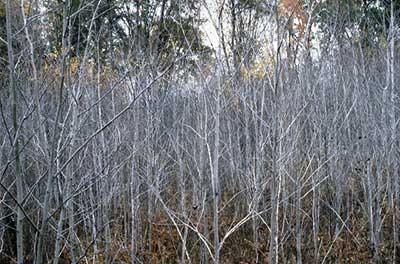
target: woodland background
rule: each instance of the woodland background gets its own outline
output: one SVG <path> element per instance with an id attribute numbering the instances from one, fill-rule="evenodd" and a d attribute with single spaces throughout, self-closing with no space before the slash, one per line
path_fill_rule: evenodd
<path id="1" fill-rule="evenodd" d="M 0 6 L 0 263 L 303 263 L 399 263 L 399 204 L 399 40 L 400 0 L 134 0 L 1 0 Z"/>

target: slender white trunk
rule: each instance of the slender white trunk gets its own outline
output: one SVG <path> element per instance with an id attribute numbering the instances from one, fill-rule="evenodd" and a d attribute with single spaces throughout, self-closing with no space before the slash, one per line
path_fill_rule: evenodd
<path id="1" fill-rule="evenodd" d="M 66 59 L 68 54 L 67 43 L 67 25 L 69 18 L 68 9 L 69 5 L 69 1 L 66 1 L 63 6 L 63 24 L 62 43 L 62 47 L 61 78 L 57 101 L 57 110 L 52 133 L 53 133 L 51 143 L 50 150 L 49 148 L 50 155 L 49 166 L 46 185 L 45 195 L 43 204 L 41 224 L 40 227 L 40 234 L 38 234 L 38 239 L 36 251 L 36 264 L 40 264 L 43 263 L 43 253 L 44 241 L 47 231 L 48 219 L 49 215 L 50 203 L 51 194 L 53 189 L 53 180 L 55 172 L 55 167 L 54 163 L 57 156 L 57 145 L 59 134 L 59 121 L 61 117 L 62 108 L 63 102 L 63 94 L 65 77 L 66 69 Z"/>
<path id="2" fill-rule="evenodd" d="M 400 249 L 399 244 L 399 235 L 398 228 L 397 219 L 399 207 L 399 174 L 398 159 L 395 155 L 395 150 L 399 148 L 398 140 L 396 136 L 398 132 L 396 128 L 397 124 L 396 115 L 396 102 L 395 83 L 395 57 L 395 40 L 396 36 L 395 31 L 395 23 L 394 2 L 395 1 L 391 0 L 390 15 L 390 58 L 389 62 L 390 72 L 390 96 L 391 112 L 390 117 L 391 125 L 390 123 L 391 131 L 391 156 L 393 172 L 393 184 L 394 187 L 392 191 L 394 193 L 392 205 L 393 223 L 393 263 L 398 263 L 399 260 L 397 256 Z M 390 182 L 392 179 L 388 179 Z"/>
<path id="3" fill-rule="evenodd" d="M 220 196 L 219 183 L 219 155 L 220 133 L 220 92 L 221 94 L 220 85 L 220 76 L 218 76 L 218 85 L 216 99 L 215 129 L 214 148 L 213 166 L 212 177 L 212 185 L 213 207 L 213 217 L 214 239 L 214 263 L 219 264 L 220 251 L 219 238 L 219 211 L 218 213 Z"/>
<path id="4" fill-rule="evenodd" d="M 278 252 L 279 248 L 278 239 L 279 199 L 281 178 L 280 167 L 278 163 L 281 150 L 281 143 L 279 139 L 280 119 L 280 94 L 279 87 L 280 55 L 280 25 L 278 7 L 278 1 L 275 1 L 275 21 L 276 25 L 277 47 L 275 57 L 273 93 L 273 111 L 274 115 L 273 123 L 272 146 L 272 154 L 271 191 L 271 224 L 270 245 L 269 252 L 270 264 L 275 264 L 279 262 L 278 257 Z"/>
<path id="5" fill-rule="evenodd" d="M 15 84 L 15 76 L 13 46 L 13 41 L 11 24 L 11 0 L 6 0 L 6 21 L 7 43 L 9 75 L 9 86 L 11 98 L 11 108 L 13 127 L 13 131 L 15 166 L 15 177 L 17 189 L 17 201 L 20 206 L 17 206 L 17 224 L 16 228 L 17 246 L 17 263 L 20 264 L 24 263 L 23 230 L 23 221 L 24 217 L 23 212 L 21 207 L 24 196 L 23 193 L 23 183 L 21 171 L 20 157 L 19 140 L 19 134 L 17 106 L 17 94 Z"/>

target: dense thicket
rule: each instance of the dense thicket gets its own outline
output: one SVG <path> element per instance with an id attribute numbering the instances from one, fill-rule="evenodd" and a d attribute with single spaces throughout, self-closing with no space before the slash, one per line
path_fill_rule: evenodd
<path id="1" fill-rule="evenodd" d="M 399 89 L 399 1 L 299 0 L 161 1 L 87 0 L 44 1 L 6 0 L 0 7 L 0 114 L 0 263 L 338 263 L 398 263 L 400 259 L 399 234 Z M 207 33 L 215 38 L 207 41 Z"/>

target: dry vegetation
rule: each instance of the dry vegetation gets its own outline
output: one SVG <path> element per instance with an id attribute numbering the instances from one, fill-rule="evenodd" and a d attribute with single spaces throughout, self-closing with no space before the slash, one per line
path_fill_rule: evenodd
<path id="1" fill-rule="evenodd" d="M 213 1 L 171 1 L 80 0 L 50 1 L 5 0 L 0 6 L 0 263 L 133 263 L 200 263 L 204 264 L 253 263 L 400 263 L 399 234 L 400 212 L 399 189 L 399 33 L 400 5 L 398 1 L 247 0 Z M 217 32 L 213 48 L 205 40 L 204 18 Z"/>

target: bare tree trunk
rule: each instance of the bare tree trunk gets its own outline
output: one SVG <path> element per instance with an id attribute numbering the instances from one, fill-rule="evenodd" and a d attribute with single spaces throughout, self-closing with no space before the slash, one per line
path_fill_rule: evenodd
<path id="1" fill-rule="evenodd" d="M 281 178 L 280 168 L 278 163 L 281 150 L 281 143 L 279 138 L 280 122 L 280 93 L 279 89 L 280 67 L 280 47 L 281 43 L 280 34 L 280 24 L 278 8 L 278 1 L 275 1 L 275 17 L 276 29 L 277 43 L 278 43 L 275 55 L 274 77 L 273 92 L 273 108 L 272 112 L 274 112 L 272 142 L 272 156 L 271 189 L 271 223 L 270 246 L 269 252 L 270 264 L 275 264 L 279 262 L 278 256 L 279 250 L 278 237 L 279 227 L 278 229 L 279 209 L 279 198 Z"/>
<path id="2" fill-rule="evenodd" d="M 199 171 L 199 178 L 201 186 L 200 191 L 200 199 L 203 211 L 202 213 L 200 210 L 200 216 L 203 218 L 199 220 L 203 223 L 203 231 L 205 239 L 209 242 L 209 228 L 208 224 L 209 212 L 209 199 L 208 182 L 207 178 L 205 174 L 206 168 L 206 151 L 208 127 L 208 113 L 206 99 L 205 95 L 203 90 L 202 100 L 204 104 L 203 108 L 204 114 L 204 120 L 201 118 L 199 118 L 199 126 L 201 130 L 201 134 L 204 138 L 200 138 L 200 153 L 199 162 L 200 166 Z M 200 252 L 201 256 L 200 263 L 203 264 L 209 264 L 209 258 L 207 250 L 205 245 L 201 242 Z"/>
<path id="3" fill-rule="evenodd" d="M 213 207 L 213 218 L 214 240 L 214 264 L 219 264 L 220 251 L 219 238 L 219 211 L 218 213 L 220 197 L 219 180 L 219 155 L 220 133 L 220 102 L 221 86 L 220 81 L 221 75 L 220 67 L 221 61 L 218 61 L 219 76 L 217 76 L 218 81 L 217 79 L 216 102 L 215 125 L 214 152 L 212 171 L 212 185 Z"/>
<path id="4" fill-rule="evenodd" d="M 301 205 L 302 207 L 301 200 L 301 192 L 302 188 L 300 180 L 301 175 L 297 172 L 295 188 L 296 188 L 296 221 L 295 225 L 296 231 L 296 254 L 297 254 L 296 258 L 296 262 L 297 264 L 301 264 L 302 262 L 302 220 Z"/>
<path id="5" fill-rule="evenodd" d="M 396 138 L 397 131 L 396 127 L 398 122 L 396 119 L 396 107 L 395 74 L 395 40 L 396 36 L 395 31 L 395 15 L 394 2 L 395 1 L 391 0 L 390 4 L 390 28 L 389 32 L 390 40 L 390 57 L 389 61 L 390 73 L 390 98 L 391 110 L 390 117 L 391 125 L 390 123 L 391 131 L 391 143 L 392 145 L 390 153 L 391 159 L 393 163 L 392 165 L 393 171 L 393 185 L 394 187 L 392 191 L 394 195 L 392 203 L 393 225 L 393 263 L 397 263 L 399 261 L 398 256 L 400 248 L 399 243 L 399 235 L 398 228 L 397 219 L 399 207 L 399 174 L 398 159 L 396 156 L 396 150 L 399 146 L 397 136 Z M 387 181 L 391 181 L 390 177 Z"/>
<path id="6" fill-rule="evenodd" d="M 13 41 L 11 24 L 11 0 L 6 0 L 6 20 L 7 48 L 8 56 L 9 78 L 9 86 L 11 98 L 11 108 L 13 128 L 13 143 L 15 163 L 15 177 L 17 189 L 17 202 L 20 206 L 17 206 L 17 224 L 16 228 L 17 246 L 17 263 L 22 264 L 24 261 L 24 248 L 23 244 L 24 240 L 23 225 L 24 215 L 21 207 L 24 198 L 23 189 L 23 182 L 21 170 L 20 156 L 19 137 L 19 130 L 22 129 L 18 126 L 17 97 L 17 93 L 15 85 L 15 71 L 13 45 Z"/>
<path id="7" fill-rule="evenodd" d="M 140 243 L 139 220 L 140 222 L 140 202 L 139 198 L 140 186 L 140 182 L 138 172 L 137 155 L 134 154 L 132 158 L 132 167 L 130 175 L 130 179 L 131 217 L 131 263 L 133 264 L 140 263 L 140 260 L 138 256 Z M 133 116 L 134 127 L 133 136 L 133 151 L 136 153 L 138 149 L 139 117 L 139 110 L 135 108 Z"/>
<path id="8" fill-rule="evenodd" d="M 43 204 L 41 225 L 40 228 L 40 232 L 38 236 L 38 239 L 36 251 L 36 264 L 40 264 L 43 263 L 43 254 L 44 240 L 46 235 L 49 213 L 50 205 L 50 201 L 53 185 L 53 178 L 55 175 L 55 168 L 54 163 L 57 156 L 57 145 L 59 134 L 59 121 L 61 117 L 63 102 L 63 96 L 64 84 L 66 69 L 66 61 L 68 53 L 67 46 L 67 28 L 69 17 L 68 8 L 69 10 L 69 1 L 66 1 L 63 6 L 63 22 L 62 45 L 62 55 L 61 70 L 62 70 L 59 90 L 58 92 L 57 111 L 53 129 L 52 134 L 53 132 L 50 149 L 50 156 L 48 173 L 47 178 L 45 195 Z"/>
<path id="9" fill-rule="evenodd" d="M 375 185 L 372 173 L 372 160 L 369 160 L 366 165 L 367 169 L 367 187 L 366 185 L 367 191 L 368 216 L 370 227 L 370 235 L 371 245 L 373 249 L 373 258 L 376 263 L 379 259 L 379 247 L 376 235 L 376 229 L 374 213 L 374 199 L 373 194 L 375 189 L 374 187 Z"/>
<path id="10" fill-rule="evenodd" d="M 64 220 L 65 216 L 65 211 L 66 211 L 63 205 L 62 204 L 59 220 L 57 226 L 57 233 L 56 237 L 54 253 L 53 264 L 58 264 L 59 262 L 60 255 L 61 251 L 61 247 L 63 239 L 63 234 L 62 236 Z M 63 202 L 63 201 L 64 200 L 60 201 Z"/>
<path id="11" fill-rule="evenodd" d="M 219 226 L 219 205 L 221 197 L 220 191 L 219 174 L 220 142 L 220 121 L 221 107 L 220 103 L 222 90 L 222 64 L 223 66 L 222 57 L 222 34 L 221 29 L 222 21 L 221 12 L 218 16 L 218 22 L 217 29 L 219 40 L 218 44 L 217 57 L 216 89 L 215 92 L 216 96 L 215 107 L 215 112 L 214 116 L 215 120 L 214 135 L 214 146 L 213 161 L 211 162 L 212 166 L 211 177 L 212 194 L 213 204 L 213 218 L 214 252 L 214 264 L 219 264 L 220 258 L 220 249 Z"/>

